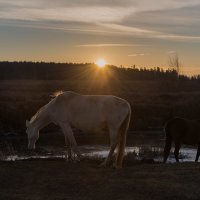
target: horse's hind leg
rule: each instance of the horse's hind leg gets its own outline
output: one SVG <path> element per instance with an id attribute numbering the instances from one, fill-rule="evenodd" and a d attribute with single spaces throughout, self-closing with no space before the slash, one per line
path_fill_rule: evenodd
<path id="1" fill-rule="evenodd" d="M 163 161 L 165 164 L 170 153 L 171 147 L 171 137 L 167 138 L 166 139 L 164 150 L 164 157 Z"/>
<path id="2" fill-rule="evenodd" d="M 110 129 L 109 133 L 110 135 L 110 149 L 109 153 L 107 157 L 103 162 L 103 163 L 100 164 L 100 167 L 106 167 L 111 165 L 112 157 L 113 154 L 115 150 L 118 143 L 118 130 L 116 129 Z"/>
<path id="3" fill-rule="evenodd" d="M 175 141 L 175 148 L 174 153 L 176 161 L 177 162 L 179 162 L 179 157 L 178 159 L 179 152 L 181 145 L 180 143 L 176 143 Z"/>
<path id="4" fill-rule="evenodd" d="M 195 162 L 199 162 L 198 161 L 200 154 L 200 144 L 198 144 L 198 147 L 196 157 Z"/>

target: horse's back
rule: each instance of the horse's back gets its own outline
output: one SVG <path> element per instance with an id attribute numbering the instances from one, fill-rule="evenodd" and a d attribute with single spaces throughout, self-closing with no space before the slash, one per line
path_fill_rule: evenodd
<path id="1" fill-rule="evenodd" d="M 94 119 L 106 121 L 110 121 L 114 120 L 116 122 L 117 120 L 121 121 L 124 116 L 129 112 L 130 108 L 130 106 L 127 101 L 117 97 L 109 95 L 81 95 L 71 100 L 70 107 L 71 114 L 75 113 L 81 117 L 82 115 L 89 118 L 94 120 Z"/>
<path id="2" fill-rule="evenodd" d="M 115 96 L 109 95 L 82 95 L 72 92 L 66 92 L 64 93 L 58 97 L 57 104 L 60 104 L 60 106 L 65 107 L 70 111 L 75 112 L 81 112 L 86 111 L 90 113 L 91 112 L 101 112 L 103 111 L 107 113 L 112 114 L 109 112 L 115 113 L 122 112 L 130 110 L 130 106 L 128 102 L 125 100 Z"/>
<path id="3" fill-rule="evenodd" d="M 93 132 L 93 129 L 106 129 L 110 126 L 119 126 L 128 114 L 130 111 L 130 107 L 129 103 L 125 100 L 118 97 L 113 96 L 109 95 L 81 95 L 71 92 L 65 92 L 58 96 L 53 107 L 52 112 L 54 116 L 55 120 L 62 121 L 69 123 L 76 128 L 88 130 L 91 129 Z"/>

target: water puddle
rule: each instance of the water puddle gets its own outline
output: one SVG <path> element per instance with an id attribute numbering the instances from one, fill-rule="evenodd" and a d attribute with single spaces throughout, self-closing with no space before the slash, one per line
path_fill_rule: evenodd
<path id="1" fill-rule="evenodd" d="M 57 149 L 53 147 L 46 147 L 40 152 L 36 152 L 34 155 L 22 154 L 15 152 L 10 153 L 12 154 L 6 155 L 7 154 L 1 155 L 0 153 L 0 161 L 18 161 L 22 160 L 39 159 L 65 159 L 65 151 L 62 150 L 64 149 Z M 126 147 L 125 152 L 126 155 L 132 156 L 137 160 L 148 159 L 152 159 L 157 162 L 162 162 L 163 157 L 163 148 L 161 147 L 145 146 L 135 146 L 131 147 Z M 88 146 L 84 145 L 79 147 L 81 152 L 83 156 L 91 157 L 99 157 L 103 158 L 107 156 L 109 151 L 109 147 L 105 146 Z M 180 162 L 194 162 L 196 154 L 196 149 L 192 148 L 184 147 L 182 147 L 179 154 Z M 167 162 L 170 163 L 174 163 L 175 159 L 173 154 L 174 153 L 170 153 L 170 155 Z M 172 147 L 172 151 L 170 152 L 174 152 Z"/>

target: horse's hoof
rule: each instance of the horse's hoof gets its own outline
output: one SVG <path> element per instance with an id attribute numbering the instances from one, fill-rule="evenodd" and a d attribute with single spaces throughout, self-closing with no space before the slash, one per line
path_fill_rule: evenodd
<path id="1" fill-rule="evenodd" d="M 102 162 L 99 166 L 101 168 L 107 168 L 112 167 L 112 163 L 111 162 L 107 162 L 106 161 Z"/>
<path id="2" fill-rule="evenodd" d="M 77 158 L 78 159 L 74 159 L 73 162 L 76 163 L 80 163 L 81 161 L 81 160 Z"/>
<path id="3" fill-rule="evenodd" d="M 108 167 L 106 163 L 107 162 L 103 162 L 97 166 L 100 168 L 104 168 Z"/>
<path id="4" fill-rule="evenodd" d="M 76 163 L 77 161 L 75 157 L 69 157 L 64 159 L 66 160 L 64 161 L 71 163 Z"/>
<path id="5" fill-rule="evenodd" d="M 80 163 L 81 162 L 81 158 L 76 156 L 75 156 L 71 158 L 71 162 L 76 163 Z"/>
<path id="6" fill-rule="evenodd" d="M 79 162 L 84 158 L 82 157 L 84 156 L 81 155 L 77 156 L 77 160 L 76 158 L 77 162 Z"/>
<path id="7" fill-rule="evenodd" d="M 114 164 L 112 166 L 113 169 L 121 169 L 123 167 L 115 164 Z"/>
<path id="8" fill-rule="evenodd" d="M 69 158 L 65 158 L 65 161 L 70 163 L 73 162 L 73 159 Z"/>
<path id="9" fill-rule="evenodd" d="M 101 164 L 98 165 L 98 168 L 105 168 L 106 166 L 105 165 L 101 163 Z"/>

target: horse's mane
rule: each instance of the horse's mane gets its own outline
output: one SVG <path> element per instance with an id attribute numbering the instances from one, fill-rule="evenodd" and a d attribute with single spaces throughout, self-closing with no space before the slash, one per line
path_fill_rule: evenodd
<path id="1" fill-rule="evenodd" d="M 37 114 L 33 115 L 31 119 L 30 118 L 30 123 L 32 123 L 36 118 L 39 114 L 40 113 L 45 109 L 46 105 L 42 107 L 35 113 Z"/>
<path id="2" fill-rule="evenodd" d="M 55 98 L 64 93 L 63 91 L 57 91 L 55 92 L 49 96 L 52 97 L 51 101 L 42 107 L 37 111 L 35 115 L 34 114 L 30 120 L 30 123 L 32 123 L 40 113 L 46 109 L 53 101 Z"/>
<path id="3" fill-rule="evenodd" d="M 60 91 L 57 91 L 51 94 L 50 97 L 54 98 L 64 93 L 61 89 Z"/>

